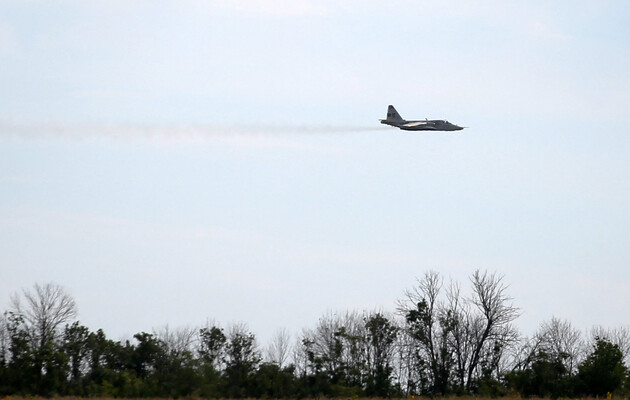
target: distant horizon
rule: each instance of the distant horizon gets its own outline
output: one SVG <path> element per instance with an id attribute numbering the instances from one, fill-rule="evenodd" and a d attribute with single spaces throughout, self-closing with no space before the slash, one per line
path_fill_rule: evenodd
<path id="1" fill-rule="evenodd" d="M 306 330 L 312 329 L 317 325 L 317 321 L 324 317 L 341 316 L 350 314 L 365 315 L 379 313 L 403 323 L 404 319 L 397 310 L 397 303 L 405 298 L 404 292 L 417 287 L 417 280 L 414 280 L 414 284 L 403 289 L 390 308 L 378 305 L 372 308 L 354 309 L 326 309 L 314 320 L 309 324 L 299 327 L 289 327 L 285 324 L 281 324 L 267 336 L 263 338 L 244 320 L 229 319 L 225 321 L 218 320 L 212 316 L 206 316 L 203 322 L 195 322 L 191 321 L 176 325 L 167 322 L 154 324 L 148 329 L 141 329 L 132 333 L 122 326 L 118 328 L 118 336 L 109 338 L 122 342 L 126 340 L 133 340 L 134 335 L 144 332 L 152 334 L 158 334 L 165 329 L 173 330 L 184 329 L 198 329 L 214 326 L 227 330 L 236 325 L 243 325 L 256 336 L 260 351 L 264 349 L 279 331 L 284 330 L 291 335 L 292 342 L 297 342 L 301 334 Z M 560 315 L 553 315 L 534 326 L 524 327 L 518 323 L 523 311 L 517 304 L 512 303 L 518 310 L 518 315 L 513 323 L 518 331 L 522 335 L 521 340 L 531 339 L 541 328 L 545 324 L 555 319 L 568 323 L 580 332 L 586 340 L 594 340 L 594 333 L 599 329 L 609 330 L 622 329 L 630 330 L 630 324 L 622 322 L 616 325 L 610 326 L 595 323 L 589 326 L 578 326 L 572 321 Z M 10 293 L 11 296 L 20 295 L 25 291 L 32 292 L 35 285 L 51 284 L 59 286 L 70 294 L 67 288 L 56 282 L 37 282 L 29 287 L 21 288 Z M 107 329 L 99 326 L 86 326 L 81 319 L 81 305 L 79 300 L 74 298 L 77 302 L 78 315 L 73 320 L 95 332 L 102 329 L 105 334 L 109 337 Z M 460 282 L 450 281 L 446 276 L 441 276 L 443 280 L 443 292 L 452 283 L 459 283 L 468 298 L 470 289 L 466 286 L 467 282 Z M 503 277 L 508 289 L 506 294 L 510 295 L 509 289 L 510 283 Z M 9 311 L 10 307 L 2 309 L 2 313 Z M 489 273 L 498 273 L 495 271 L 480 270 Z"/>

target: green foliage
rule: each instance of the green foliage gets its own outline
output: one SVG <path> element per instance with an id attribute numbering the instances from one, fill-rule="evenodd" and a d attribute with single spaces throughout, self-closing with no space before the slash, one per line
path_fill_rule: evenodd
<path id="1" fill-rule="evenodd" d="M 223 375 L 223 393 L 225 397 L 236 398 L 241 398 L 248 397 L 250 393 L 254 391 L 252 387 L 252 378 L 261 359 L 255 345 L 255 335 L 241 330 L 232 332 L 226 344 L 225 367 Z"/>
<path id="2" fill-rule="evenodd" d="M 608 392 L 613 393 L 621 389 L 626 379 L 628 371 L 623 362 L 623 355 L 618 346 L 598 337 L 592 352 L 578 367 L 578 375 L 580 382 L 580 390 L 585 394 L 593 396 L 605 396 Z"/>
<path id="3" fill-rule="evenodd" d="M 507 392 L 506 387 L 498 380 L 490 376 L 486 376 L 481 378 L 478 383 L 478 388 L 477 395 L 484 397 L 491 397 L 493 398 L 506 396 Z"/>
<path id="4" fill-rule="evenodd" d="M 295 370 L 293 366 L 281 368 L 277 365 L 269 363 L 262 363 L 252 377 L 252 389 L 249 396 L 260 398 L 267 398 L 271 399 L 278 398 L 287 398 L 295 396 L 297 388 L 297 380 L 295 376 Z"/>
<path id="5" fill-rule="evenodd" d="M 544 352 L 539 352 L 534 358 L 532 363 L 528 368 L 518 371 L 514 371 L 506 375 L 506 380 L 511 388 L 526 396 L 547 397 L 556 398 L 568 395 L 572 393 L 573 379 L 569 374 L 561 359 L 554 359 Z"/>
<path id="6" fill-rule="evenodd" d="M 451 315 L 447 314 L 445 317 L 437 318 L 434 314 L 434 310 L 424 298 L 416 304 L 416 308 L 408 310 L 405 316 L 409 333 L 424 348 L 426 353 L 428 353 L 427 370 L 430 374 L 429 381 L 433 383 L 429 385 L 422 392 L 425 394 L 434 395 L 438 394 L 443 395 L 448 394 L 450 390 L 450 377 L 455 361 L 452 353 L 448 347 L 448 337 L 454 326 Z M 418 353 L 416 358 L 422 358 L 422 354 Z"/>
<path id="7" fill-rule="evenodd" d="M 137 375 L 140 379 L 147 379 L 151 370 L 155 370 L 158 364 L 163 361 L 165 354 L 162 342 L 151 334 L 143 332 L 133 336 L 138 341 L 138 345 L 134 347 L 131 356 L 131 364 Z"/>
<path id="8" fill-rule="evenodd" d="M 201 360 L 204 364 L 214 368 L 216 366 L 216 362 L 220 360 L 224 352 L 224 350 L 227 339 L 222 329 L 215 327 L 205 328 L 200 330 L 199 335 L 200 346 L 199 349 L 199 355 Z"/>
<path id="9" fill-rule="evenodd" d="M 9 339 L 9 344 L 8 348 L 9 356 L 9 360 L 7 364 L 5 388 L 7 394 L 22 394 L 37 393 L 38 388 L 37 385 L 39 374 L 36 365 L 36 356 L 35 351 L 31 345 L 29 332 L 25 329 L 24 320 L 20 315 L 11 312 L 7 312 L 7 331 Z"/>
<path id="10" fill-rule="evenodd" d="M 369 396 L 386 397 L 393 395 L 395 391 L 391 381 L 392 367 L 390 363 L 394 342 L 397 336 L 398 330 L 389 320 L 379 313 L 378 313 L 365 318 L 366 336 L 368 355 L 368 367 L 366 383 L 365 394 Z"/>
<path id="11" fill-rule="evenodd" d="M 80 380 L 82 376 L 81 366 L 89 353 L 89 339 L 90 333 L 87 327 L 79 325 L 79 323 L 75 322 L 70 326 L 66 326 L 64 333 L 61 349 L 68 358 L 69 359 L 70 375 L 70 379 L 69 386 L 73 389 L 80 385 Z"/>
<path id="12" fill-rule="evenodd" d="M 66 392 L 66 386 L 69 370 L 68 358 L 66 354 L 59 350 L 52 342 L 48 342 L 37 350 L 35 360 L 35 365 L 38 370 L 39 376 L 37 394 L 50 397 Z"/>

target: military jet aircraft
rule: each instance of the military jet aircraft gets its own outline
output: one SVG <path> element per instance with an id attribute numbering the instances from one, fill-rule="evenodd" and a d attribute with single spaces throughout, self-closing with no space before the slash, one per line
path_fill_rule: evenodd
<path id="1" fill-rule="evenodd" d="M 399 128 L 403 130 L 414 131 L 452 131 L 461 130 L 465 128 L 451 123 L 445 120 L 416 120 L 412 121 L 404 120 L 396 110 L 393 105 L 388 105 L 387 118 L 378 120 L 383 124 L 384 124 Z"/>

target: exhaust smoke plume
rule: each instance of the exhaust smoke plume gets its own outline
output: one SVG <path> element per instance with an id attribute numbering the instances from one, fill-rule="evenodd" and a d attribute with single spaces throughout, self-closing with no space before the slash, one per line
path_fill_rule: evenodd
<path id="1" fill-rule="evenodd" d="M 33 138 L 43 138 L 58 137 L 76 139 L 100 137 L 119 138 L 149 138 L 173 140 L 200 140 L 235 136 L 300 135 L 309 134 L 320 135 L 375 131 L 387 129 L 381 126 L 327 125 L 319 124 L 272 124 L 268 125 L 236 124 L 211 124 L 165 125 L 140 124 L 82 123 L 48 122 L 44 123 L 32 124 L 8 122 L 0 122 L 0 137 Z"/>

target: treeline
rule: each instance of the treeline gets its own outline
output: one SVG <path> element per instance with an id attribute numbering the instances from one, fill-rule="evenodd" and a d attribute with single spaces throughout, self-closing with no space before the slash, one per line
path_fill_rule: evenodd
<path id="1" fill-rule="evenodd" d="M 372 312 L 323 315 L 315 325 L 293 338 L 285 331 L 280 331 L 262 348 L 244 324 L 235 324 L 226 329 L 210 323 L 200 328 L 159 329 L 150 333 L 137 333 L 130 340 L 111 341 L 102 330 L 92 331 L 75 320 L 77 314 L 75 301 L 60 286 L 49 284 L 22 291 L 11 296 L 9 308 L 0 319 L 0 395 L 143 397 L 270 398 L 361 397 L 387 397 L 461 395 L 500 396 L 510 394 L 546 397 L 604 396 L 608 393 L 627 395 L 630 391 L 630 379 L 626 365 L 630 352 L 630 331 L 627 327 L 608 330 L 597 328 L 584 335 L 568 322 L 554 318 L 543 323 L 532 337 L 522 337 L 512 324 L 520 313 L 508 295 L 502 277 L 477 270 L 470 278 L 469 295 L 463 296 L 459 282 L 446 282 L 437 272 L 428 272 L 403 294 L 395 313 Z"/>

